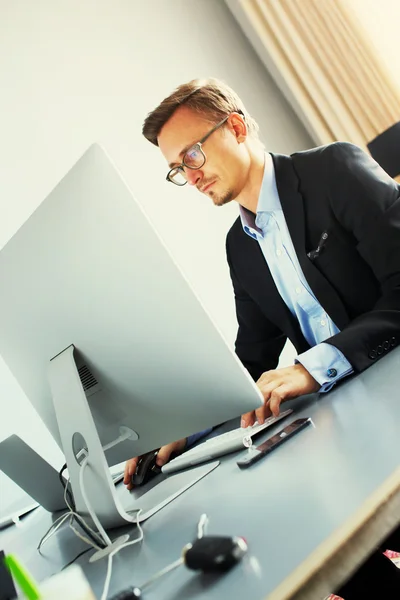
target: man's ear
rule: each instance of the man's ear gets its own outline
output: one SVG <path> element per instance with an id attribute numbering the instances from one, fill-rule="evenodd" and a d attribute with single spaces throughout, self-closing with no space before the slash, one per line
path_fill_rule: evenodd
<path id="1" fill-rule="evenodd" d="M 239 113 L 233 112 L 229 117 L 228 122 L 229 126 L 232 131 L 238 143 L 243 143 L 247 138 L 248 133 L 247 130 L 247 126 L 245 121 L 244 116 Z"/>

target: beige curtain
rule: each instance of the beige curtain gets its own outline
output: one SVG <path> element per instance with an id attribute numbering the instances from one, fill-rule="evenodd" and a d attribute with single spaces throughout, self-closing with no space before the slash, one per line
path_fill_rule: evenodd
<path id="1" fill-rule="evenodd" d="M 366 144 L 389 127 L 400 120 L 400 94 L 374 54 L 374 50 L 366 38 L 354 15 L 346 9 L 344 0 L 236 0 L 251 26 L 254 35 L 258 36 L 257 44 L 266 50 L 275 70 L 283 80 L 299 107 L 319 143 L 327 143 L 337 140 L 350 141 L 365 148 Z"/>

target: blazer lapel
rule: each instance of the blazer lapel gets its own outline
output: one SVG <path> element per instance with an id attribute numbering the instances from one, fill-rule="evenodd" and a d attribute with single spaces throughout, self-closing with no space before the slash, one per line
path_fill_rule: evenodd
<path id="1" fill-rule="evenodd" d="M 273 159 L 278 192 L 284 214 L 297 256 L 305 277 L 317 299 L 338 328 L 342 330 L 350 322 L 346 309 L 336 291 L 327 280 L 308 258 L 305 245 L 305 221 L 303 199 L 299 191 L 299 180 L 293 166 L 291 158 L 283 155 L 271 154 Z"/>

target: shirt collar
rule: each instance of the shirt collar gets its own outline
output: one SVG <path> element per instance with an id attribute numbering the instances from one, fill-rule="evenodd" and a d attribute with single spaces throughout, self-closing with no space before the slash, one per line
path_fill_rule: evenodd
<path id="1" fill-rule="evenodd" d="M 263 178 L 257 205 L 257 213 L 255 215 L 249 210 L 240 205 L 239 209 L 242 225 L 245 233 L 256 239 L 263 236 L 263 230 L 256 225 L 257 217 L 263 213 L 271 213 L 281 209 L 276 187 L 275 172 L 272 156 L 266 152 L 265 157 Z"/>

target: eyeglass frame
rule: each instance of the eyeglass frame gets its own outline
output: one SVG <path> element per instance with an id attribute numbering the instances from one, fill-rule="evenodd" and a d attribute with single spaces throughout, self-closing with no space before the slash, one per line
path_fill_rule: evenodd
<path id="1" fill-rule="evenodd" d="M 183 184 L 177 183 L 170 178 L 171 172 L 175 170 L 181 170 L 185 176 L 184 167 L 193 170 L 197 170 L 203 167 L 207 159 L 207 158 L 202 148 L 202 146 L 209 137 L 219 128 L 227 121 L 230 115 L 227 115 L 223 120 L 218 123 L 202 138 L 197 142 L 192 145 L 185 151 L 182 162 L 180 165 L 172 167 L 167 173 L 166 180 L 180 187 L 182 187 L 188 183 L 187 179 Z M 204 162 L 200 166 L 196 167 L 191 167 L 185 164 L 184 159 L 186 154 L 196 146 L 198 147 L 200 151 L 204 158 Z"/>

